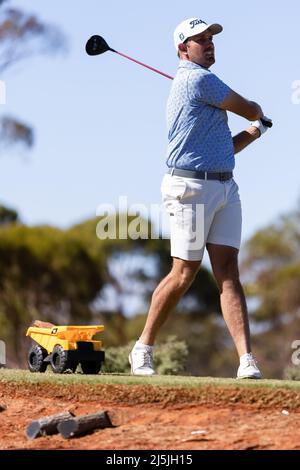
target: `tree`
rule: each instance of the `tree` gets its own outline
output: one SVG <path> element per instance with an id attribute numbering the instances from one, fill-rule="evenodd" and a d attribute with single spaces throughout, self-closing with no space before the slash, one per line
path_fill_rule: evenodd
<path id="1" fill-rule="evenodd" d="M 9 8 L 2 10 L 1 7 L 0 14 L 0 71 L 1 75 L 18 62 L 22 61 L 31 57 L 48 53 L 55 52 L 61 49 L 64 43 L 64 36 L 58 28 L 52 25 L 44 23 L 35 16 L 14 8 Z M 12 146 L 21 145 L 30 148 L 34 142 L 34 135 L 33 130 L 29 125 L 22 121 L 10 116 L 3 116 L 0 120 L 0 136 L 1 146 L 0 150 L 6 150 Z M 2 0 L 0 6 L 5 2 Z"/>
<path id="2" fill-rule="evenodd" d="M 146 266 L 151 262 L 145 251 L 146 240 L 144 238 L 151 230 L 151 225 L 146 219 L 140 219 L 140 230 L 141 238 L 132 241 L 128 233 L 128 227 L 134 222 L 135 217 L 124 214 L 118 214 L 98 219 L 91 219 L 75 226 L 70 229 L 69 234 L 85 241 L 91 253 L 103 261 L 104 271 L 104 284 L 93 305 L 94 311 L 102 313 L 110 322 L 109 326 L 111 343 L 115 345 L 127 344 L 128 336 L 126 332 L 126 320 L 128 299 L 136 299 L 142 305 L 151 285 L 151 277 Z M 115 239 L 108 238 L 104 240 L 98 240 L 96 232 L 98 227 L 102 220 L 109 226 L 115 227 Z M 125 239 L 120 238 L 120 231 L 126 234 Z"/>
<path id="3" fill-rule="evenodd" d="M 143 238 L 135 240 L 118 238 L 119 234 L 115 240 L 99 240 L 96 235 L 96 229 L 99 219 L 91 219 L 64 231 L 49 226 L 35 227 L 27 227 L 21 224 L 7 223 L 0 227 L 0 326 L 2 339 L 6 339 L 12 348 L 18 364 L 23 364 L 26 356 L 24 347 L 25 331 L 33 319 L 45 320 L 58 324 L 82 324 L 102 321 L 106 325 L 105 344 L 118 346 L 125 344 L 139 333 L 146 318 L 137 317 L 136 323 L 128 322 L 128 307 L 133 301 L 139 310 L 130 313 L 139 313 L 143 314 L 147 311 L 152 293 L 158 283 L 169 270 L 172 261 L 169 251 L 169 241 L 160 239 L 154 240 Z M 170 330 L 180 338 L 184 337 L 190 344 L 195 358 L 199 349 L 199 330 L 204 335 L 201 339 L 202 371 L 210 351 L 208 344 L 213 337 L 215 354 L 223 343 L 220 336 L 223 327 L 218 322 L 218 291 L 210 273 L 201 268 L 193 290 L 188 294 L 186 303 L 182 303 L 178 309 L 179 315 L 168 322 L 166 333 Z M 142 231 L 152 227 L 145 219 L 142 223 Z M 127 227 L 133 218 L 128 217 Z"/>
<path id="4" fill-rule="evenodd" d="M 177 308 L 182 312 L 187 312 L 200 314 L 202 317 L 214 313 L 218 315 L 221 313 L 219 295 L 218 289 L 215 281 L 211 273 L 202 265 L 194 281 Z M 170 243 L 168 239 L 154 239 L 148 241 L 145 247 L 146 252 L 152 255 L 156 263 L 156 275 L 154 279 L 154 285 L 158 283 L 161 279 L 169 273 L 171 267 L 172 261 L 170 254 Z"/>
<path id="5" fill-rule="evenodd" d="M 0 227 L 7 224 L 14 223 L 19 221 L 19 218 L 17 212 L 14 210 L 1 205 L 0 206 Z"/>
<path id="6" fill-rule="evenodd" d="M 119 224 L 121 220 L 127 224 L 121 231 L 129 230 L 130 224 L 134 222 L 134 217 L 130 216 L 125 217 L 118 215 L 116 219 L 116 240 L 107 239 L 100 242 L 96 235 L 96 229 L 99 219 L 91 219 L 70 229 L 70 233 L 85 241 L 91 252 L 105 259 L 104 263 L 105 269 L 104 285 L 95 302 L 94 309 L 106 314 L 113 313 L 109 318 L 111 327 L 114 331 L 114 338 L 110 337 L 111 342 L 116 345 L 125 344 L 131 337 L 126 326 L 126 318 L 129 312 L 127 307 L 134 302 L 136 309 L 129 314 L 144 313 L 148 310 L 152 294 L 157 285 L 169 271 L 171 267 L 172 259 L 170 255 L 169 240 L 149 237 L 153 230 L 150 221 L 140 218 L 140 238 L 132 240 L 127 232 L 126 240 L 119 238 Z M 188 313 L 195 313 L 199 319 L 209 315 L 220 315 L 219 294 L 216 284 L 209 271 L 202 267 L 199 272 L 196 279 L 183 300 L 178 307 L 178 311 Z"/>
<path id="7" fill-rule="evenodd" d="M 0 322 L 2 339 L 6 339 L 13 348 L 15 356 L 20 364 L 24 362 L 25 355 L 23 347 L 26 329 L 34 318 L 43 318 L 58 324 L 74 322 L 89 323 L 92 317 L 90 305 L 103 286 L 103 267 L 100 262 L 91 256 L 86 245 L 66 232 L 50 227 L 29 227 L 19 224 L 13 224 L 0 229 Z"/>
<path id="8" fill-rule="evenodd" d="M 264 321 L 269 322 L 270 326 L 276 326 L 292 320 L 300 311 L 300 216 L 300 208 L 280 218 L 275 223 L 260 230 L 254 234 L 245 246 L 242 268 L 247 280 L 247 295 L 255 298 L 257 306 L 252 317 L 257 321 Z"/>
<path id="9" fill-rule="evenodd" d="M 0 140 L 1 138 L 0 151 L 2 152 L 7 150 L 11 148 L 23 147 L 32 148 L 34 141 L 34 131 L 27 124 L 20 121 L 15 118 L 8 116 L 3 116 L 0 120 Z"/>

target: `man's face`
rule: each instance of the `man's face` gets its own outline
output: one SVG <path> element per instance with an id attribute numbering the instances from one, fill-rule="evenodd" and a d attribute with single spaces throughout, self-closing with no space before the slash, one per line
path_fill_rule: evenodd
<path id="1" fill-rule="evenodd" d="M 215 62 L 215 50 L 213 42 L 213 35 L 208 31 L 199 34 L 191 37 L 185 42 L 187 49 L 188 59 L 193 62 L 198 64 L 206 68 L 211 67 Z"/>

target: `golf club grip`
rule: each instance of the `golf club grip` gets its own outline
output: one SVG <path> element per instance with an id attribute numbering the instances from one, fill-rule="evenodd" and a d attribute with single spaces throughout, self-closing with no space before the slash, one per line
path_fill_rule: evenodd
<path id="1" fill-rule="evenodd" d="M 273 123 L 269 121 L 263 120 L 265 119 L 260 119 L 262 123 L 265 127 L 271 128 L 273 125 Z"/>

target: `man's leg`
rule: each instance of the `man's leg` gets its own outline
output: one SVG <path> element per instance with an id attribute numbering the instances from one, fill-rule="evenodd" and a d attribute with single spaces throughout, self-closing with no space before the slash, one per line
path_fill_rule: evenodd
<path id="1" fill-rule="evenodd" d="M 141 336 L 133 348 L 129 355 L 129 361 L 131 365 L 131 374 L 149 376 L 155 374 L 152 355 L 153 345 L 157 334 L 160 328 L 166 320 L 171 312 L 188 289 L 193 281 L 201 263 L 200 261 L 185 261 L 177 258 L 173 258 L 173 264 L 171 272 L 164 278 L 156 289 L 153 294 L 149 312 L 145 326 Z"/>
<path id="2" fill-rule="evenodd" d="M 239 278 L 238 259 L 238 250 L 232 247 L 212 244 L 207 244 L 207 248 L 209 255 L 213 272 L 220 292 L 221 306 L 224 319 L 230 332 L 240 357 L 247 353 L 251 353 L 250 333 L 247 309 L 244 292 Z"/>
<path id="3" fill-rule="evenodd" d="M 238 260 L 238 250 L 232 247 L 210 244 L 206 244 L 209 254 L 213 271 L 215 277 L 220 291 L 222 312 L 226 323 L 236 346 L 240 359 L 240 364 L 237 373 L 237 378 L 242 379 L 246 378 L 257 379 L 261 379 L 261 374 L 258 368 L 256 361 L 251 352 L 249 323 L 247 309 L 244 292 L 239 279 Z"/>
<path id="4" fill-rule="evenodd" d="M 151 303 L 146 323 L 143 331 L 140 337 L 141 342 L 147 345 L 153 345 L 157 334 L 160 328 L 166 320 L 170 312 L 175 308 L 179 301 L 192 283 L 200 267 L 201 261 L 189 261 L 173 258 L 173 265 L 170 272 L 160 283 L 153 294 Z"/>

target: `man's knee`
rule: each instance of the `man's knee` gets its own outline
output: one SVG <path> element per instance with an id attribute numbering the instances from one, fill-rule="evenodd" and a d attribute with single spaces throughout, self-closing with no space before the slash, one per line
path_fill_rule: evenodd
<path id="1" fill-rule="evenodd" d="M 198 272 L 200 267 L 201 261 L 188 261 L 176 259 L 174 258 L 173 262 L 173 266 L 170 275 L 176 279 L 178 288 L 182 290 L 188 289 L 194 280 Z"/>
<path id="2" fill-rule="evenodd" d="M 222 260 L 221 259 L 219 263 L 215 263 L 214 270 L 214 275 L 216 279 L 219 289 L 220 288 L 224 287 L 224 284 L 229 284 L 233 286 L 236 286 L 240 284 L 240 278 L 238 265 L 238 261 L 236 257 L 230 257 Z"/>
<path id="3" fill-rule="evenodd" d="M 214 275 L 219 285 L 223 281 L 239 282 L 238 255 L 239 251 L 231 247 L 223 246 L 208 244 L 207 247 L 209 254 Z"/>
<path id="4" fill-rule="evenodd" d="M 224 283 L 228 283 L 231 285 L 238 285 L 240 282 L 240 277 L 238 263 L 238 252 L 229 252 L 225 255 L 218 257 L 214 257 L 212 265 L 214 275 L 218 285 L 218 286 L 221 291 L 224 286 Z"/>

